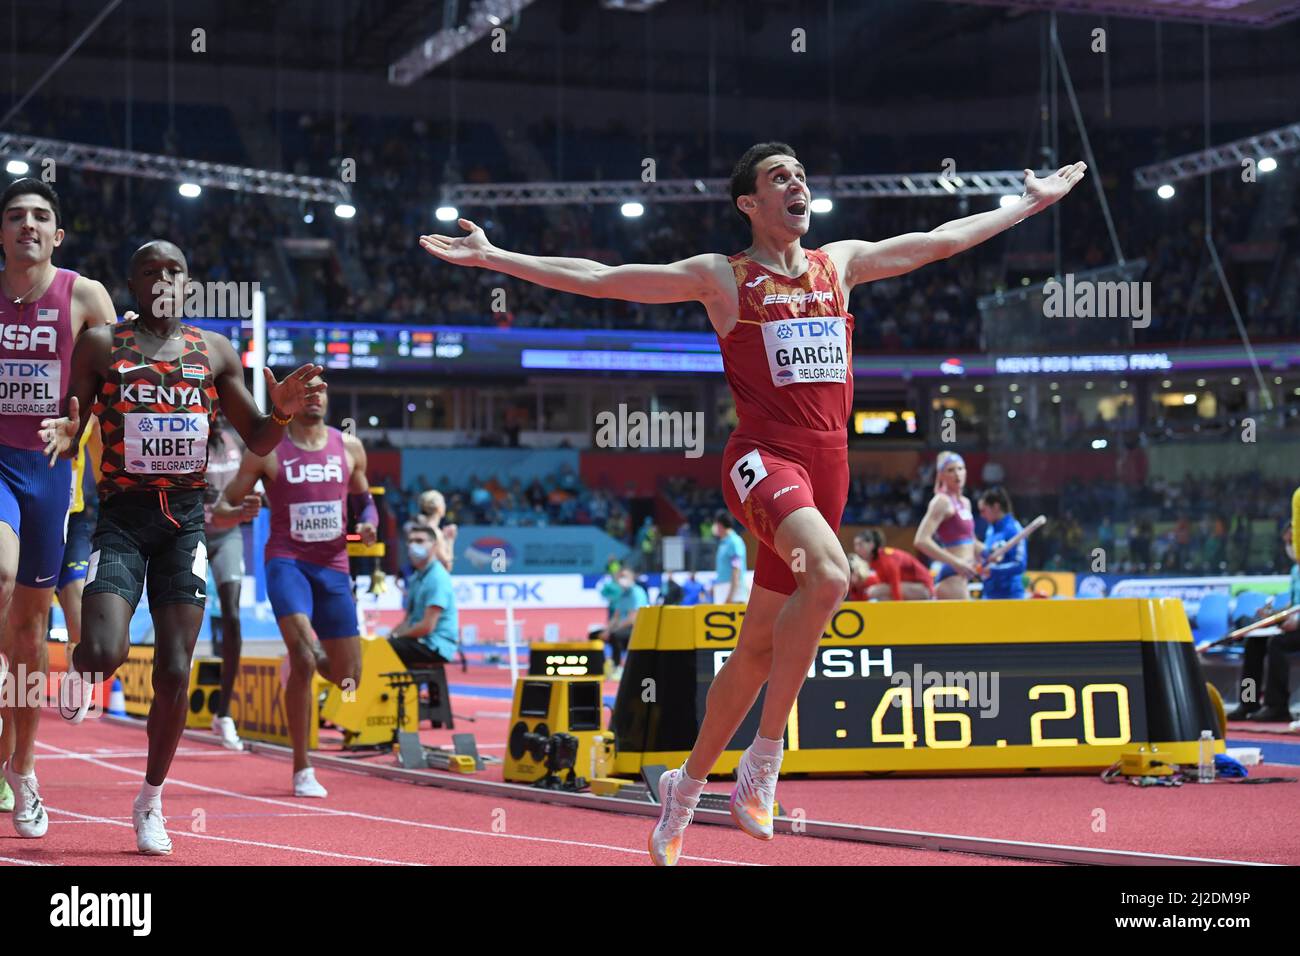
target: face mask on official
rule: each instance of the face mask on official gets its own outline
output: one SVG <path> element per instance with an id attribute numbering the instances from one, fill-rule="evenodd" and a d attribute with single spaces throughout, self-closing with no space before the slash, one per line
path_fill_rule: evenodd
<path id="1" fill-rule="evenodd" d="M 413 542 L 407 545 L 408 555 L 414 564 L 420 564 L 427 560 L 430 553 L 429 545 Z"/>

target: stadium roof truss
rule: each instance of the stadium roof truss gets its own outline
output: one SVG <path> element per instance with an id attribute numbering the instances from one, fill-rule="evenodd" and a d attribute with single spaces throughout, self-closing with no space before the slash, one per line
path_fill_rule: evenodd
<path id="1" fill-rule="evenodd" d="M 1135 185 L 1140 188 L 1155 188 L 1160 185 L 1193 178 L 1229 168 L 1239 170 L 1244 159 L 1258 160 L 1265 157 L 1273 157 L 1300 149 L 1300 122 L 1232 142 L 1135 169 L 1134 173 Z"/>
<path id="2" fill-rule="evenodd" d="M 718 179 L 677 179 L 647 182 L 638 180 L 616 181 L 580 181 L 521 183 L 465 183 L 446 186 L 442 201 L 455 206 L 508 206 L 624 203 L 632 201 L 679 202 L 730 201 L 730 180 Z M 814 198 L 913 198 L 917 197 L 1018 195 L 1023 191 L 1024 173 L 1018 169 L 950 174 L 933 172 L 810 177 L 807 183 Z"/>
<path id="3" fill-rule="evenodd" d="M 388 72 L 389 82 L 394 85 L 407 86 L 452 58 L 504 23 L 506 19 L 515 17 L 534 0 L 475 0 L 471 3 L 464 23 L 457 26 L 448 26 L 427 37 L 396 61 L 389 65 Z"/>
<path id="4" fill-rule="evenodd" d="M 294 199 L 338 204 L 351 202 L 351 189 L 341 181 L 248 167 L 205 162 L 175 157 L 26 136 L 0 131 L 0 155 L 11 159 L 20 158 L 39 168 L 49 159 L 57 165 L 143 178 L 195 183 L 199 186 Z"/>
<path id="5" fill-rule="evenodd" d="M 1300 0 L 962 0 L 962 2 L 989 6 L 1010 7 L 1020 11 L 1043 11 L 1100 16 L 1108 15 L 1143 19 L 1229 25 L 1266 29 L 1300 18 Z"/>

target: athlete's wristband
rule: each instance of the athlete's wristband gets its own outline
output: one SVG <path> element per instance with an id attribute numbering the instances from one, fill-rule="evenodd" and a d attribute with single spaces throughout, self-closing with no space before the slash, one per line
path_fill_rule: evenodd
<path id="1" fill-rule="evenodd" d="M 348 493 L 348 505 L 350 514 L 357 516 L 355 523 L 366 523 L 378 528 L 377 508 L 370 492 L 360 493 Z"/>
<path id="2" fill-rule="evenodd" d="M 294 416 L 291 414 L 286 417 L 281 417 L 273 404 L 271 407 L 270 416 L 271 420 L 276 424 L 281 426 L 285 426 L 293 420 Z"/>

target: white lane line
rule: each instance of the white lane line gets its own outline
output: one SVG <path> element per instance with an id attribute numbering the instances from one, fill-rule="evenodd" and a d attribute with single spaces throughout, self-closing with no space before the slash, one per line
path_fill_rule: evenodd
<path id="1" fill-rule="evenodd" d="M 321 816 L 341 816 L 373 822 L 470 835 L 597 849 L 643 857 L 648 854 L 644 848 L 632 848 L 596 843 L 488 831 L 381 816 L 355 811 L 349 811 L 317 806 L 298 804 L 274 798 L 256 796 L 168 777 L 167 785 L 186 787 L 201 792 L 298 810 L 312 811 Z M 121 773 L 143 778 L 146 772 L 101 761 L 92 757 L 82 756 L 81 760 Z M 683 859 L 714 863 L 747 866 L 760 866 L 764 864 L 683 855 Z M 64 754 L 73 753 L 43 741 L 36 741 L 38 747 Z"/>
<path id="2" fill-rule="evenodd" d="M 52 866 L 53 864 L 28 860 L 0 856 L 0 863 L 6 863 L 24 866 Z"/>
<path id="3" fill-rule="evenodd" d="M 315 818 L 317 815 L 313 813 L 268 813 L 264 814 L 208 814 L 206 820 L 230 820 L 305 817 Z M 88 820 L 61 820 L 51 821 L 61 826 L 68 826 L 84 824 L 97 824 L 104 820 L 131 822 L 131 817 L 115 816 L 107 816 Z"/>
<path id="4" fill-rule="evenodd" d="M 405 866 L 419 866 L 424 865 L 418 863 L 348 854 L 266 842 L 196 833 L 181 829 L 168 829 L 168 835 L 279 850 L 360 862 Z M 78 818 L 80 822 L 92 823 L 133 829 L 133 824 L 106 817 L 101 817 L 53 807 L 46 804 L 49 813 L 64 814 Z"/>
<path id="5" fill-rule="evenodd" d="M 101 752 L 97 751 L 92 753 L 83 753 L 71 752 L 64 754 L 52 754 L 43 756 L 42 760 L 68 760 L 90 758 L 117 759 L 126 758 L 148 758 L 148 752 L 143 750 L 137 751 L 109 751 Z M 235 755 L 236 752 L 224 750 L 214 750 L 210 748 L 196 748 L 192 749 L 178 749 L 175 756 L 216 757 L 226 755 Z"/>

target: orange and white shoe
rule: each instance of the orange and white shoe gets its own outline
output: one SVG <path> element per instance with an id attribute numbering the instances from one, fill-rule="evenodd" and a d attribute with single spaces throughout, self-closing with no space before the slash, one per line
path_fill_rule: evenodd
<path id="1" fill-rule="evenodd" d="M 659 802 L 662 808 L 661 815 L 649 838 L 649 851 L 656 866 L 675 866 L 681 854 L 685 829 L 692 821 L 695 808 L 698 804 L 699 797 L 690 800 L 680 795 L 678 784 L 681 769 L 667 771 L 661 775 L 658 785 Z"/>
<path id="2" fill-rule="evenodd" d="M 732 791 L 729 803 L 732 816 L 743 831 L 757 840 L 773 840 L 773 819 L 772 812 L 775 801 L 775 789 L 782 760 L 781 756 L 765 756 L 754 754 L 750 748 L 743 753 L 737 772 L 737 782 Z"/>

